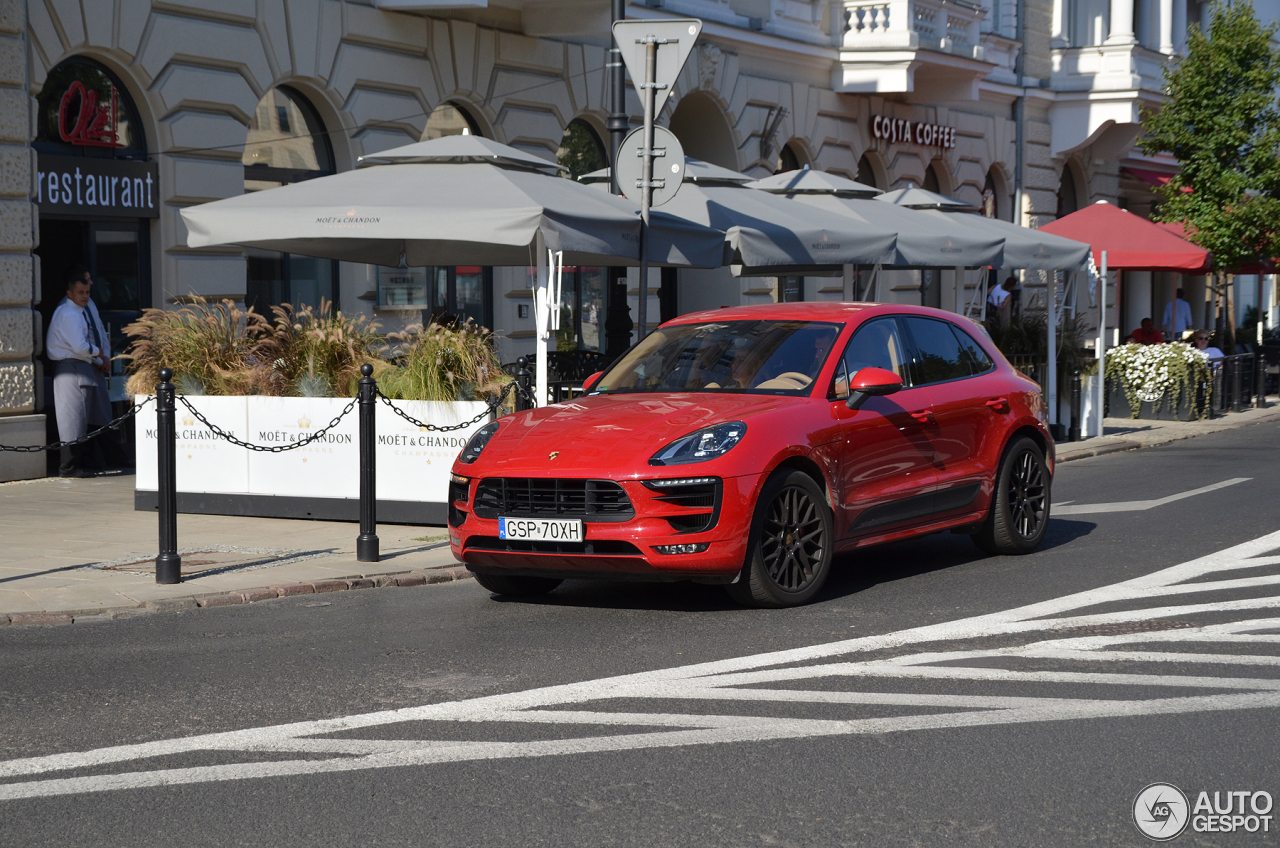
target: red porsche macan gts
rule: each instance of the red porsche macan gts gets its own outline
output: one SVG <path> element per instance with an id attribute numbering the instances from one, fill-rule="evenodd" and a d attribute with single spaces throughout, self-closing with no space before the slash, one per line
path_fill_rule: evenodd
<path id="1" fill-rule="evenodd" d="M 513 596 L 549 593 L 566 577 L 721 582 L 742 603 L 761 606 L 805 604 L 823 587 L 836 552 L 948 529 L 971 534 L 982 550 L 1017 555 L 1037 548 L 1048 524 L 1054 448 L 1039 386 L 1013 369 L 977 325 L 957 315 L 933 309 L 883 304 L 793 303 L 735 308 L 686 315 L 661 326 L 604 372 L 588 379 L 586 396 L 502 418 L 479 430 L 453 464 L 448 530 L 452 549 L 489 591 Z"/>

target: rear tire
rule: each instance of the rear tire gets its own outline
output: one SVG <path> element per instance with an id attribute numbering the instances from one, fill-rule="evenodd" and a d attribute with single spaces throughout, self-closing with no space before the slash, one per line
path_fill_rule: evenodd
<path id="1" fill-rule="evenodd" d="M 473 573 L 477 582 L 484 588 L 497 595 L 517 597 L 531 597 L 545 595 L 557 588 L 563 581 L 562 579 L 531 576 L 509 575 L 499 573 L 478 571 Z"/>
<path id="2" fill-rule="evenodd" d="M 819 592 L 828 577 L 833 559 L 834 533 L 832 513 L 822 489 L 810 476 L 800 471 L 776 471 L 764 486 L 753 517 L 746 562 L 737 582 L 726 587 L 732 598 L 747 606 L 777 608 L 806 604 Z"/>
<path id="3" fill-rule="evenodd" d="M 1020 555 L 1032 552 L 1039 546 L 1046 532 L 1050 509 L 1050 478 L 1043 451 L 1031 437 L 1023 436 L 1014 440 L 1006 450 L 996 477 L 996 484 L 989 513 L 980 530 L 972 537 L 979 548 L 988 553 L 999 555 Z"/>

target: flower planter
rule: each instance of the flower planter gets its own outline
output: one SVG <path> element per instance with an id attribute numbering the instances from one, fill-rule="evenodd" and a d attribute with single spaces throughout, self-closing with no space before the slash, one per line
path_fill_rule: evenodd
<path id="1" fill-rule="evenodd" d="M 358 408 L 354 408 L 319 441 L 293 450 L 276 453 L 253 451 L 228 443 L 204 427 L 179 400 L 176 411 L 178 508 L 180 512 L 272 517 L 358 520 L 359 496 Z M 448 481 L 453 460 L 469 438 L 487 419 L 449 433 L 430 432 L 409 423 L 379 401 L 376 407 L 376 443 L 378 518 L 384 523 L 445 524 Z M 344 398 L 200 397 L 187 398 L 212 424 L 246 442 L 267 446 L 293 444 L 324 428 L 352 401 Z M 135 509 L 147 510 L 157 508 L 156 420 L 153 405 L 135 419 L 138 446 Z M 433 426 L 448 426 L 473 418 L 489 408 L 482 402 L 393 401 L 405 413 Z"/>

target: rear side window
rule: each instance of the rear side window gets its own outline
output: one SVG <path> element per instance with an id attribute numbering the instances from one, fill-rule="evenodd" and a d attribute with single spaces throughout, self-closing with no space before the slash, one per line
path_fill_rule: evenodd
<path id="1" fill-rule="evenodd" d="M 970 376 L 969 356 L 963 351 L 957 335 L 953 333 L 949 322 L 915 316 L 903 316 L 915 346 L 916 357 L 914 363 L 916 384 L 923 385 L 953 380 Z"/>
<path id="2" fill-rule="evenodd" d="M 961 352 L 961 361 L 968 367 L 970 375 L 976 375 L 986 373 L 995 367 L 994 363 L 982 347 L 963 329 L 954 325 L 948 325 L 955 335 L 960 346 Z"/>

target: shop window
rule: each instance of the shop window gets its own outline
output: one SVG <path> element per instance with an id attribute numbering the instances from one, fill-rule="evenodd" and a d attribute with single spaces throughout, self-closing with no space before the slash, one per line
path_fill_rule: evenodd
<path id="1" fill-rule="evenodd" d="M 556 349 L 562 351 L 582 350 L 602 352 L 606 349 L 604 326 L 606 315 L 606 267 L 566 266 L 563 270 L 561 301 L 560 329 L 554 333 Z"/>
<path id="2" fill-rule="evenodd" d="M 301 95 L 284 86 L 269 91 L 259 103 L 252 117 L 242 158 L 245 192 L 264 190 L 335 173 L 334 159 L 327 135 L 317 114 Z M 245 304 L 268 316 L 272 306 L 288 302 L 295 307 L 307 306 L 318 307 L 322 300 L 332 304 L 337 302 L 338 262 L 253 248 L 246 250 L 247 277 Z"/>
<path id="3" fill-rule="evenodd" d="M 939 171 L 937 163 L 932 163 L 926 169 L 923 181 L 921 186 L 924 190 L 940 194 L 946 194 L 943 188 L 945 177 Z"/>
<path id="4" fill-rule="evenodd" d="M 804 300 L 804 278 L 800 276 L 781 276 L 776 278 L 774 296 L 775 302 L 799 302 Z"/>
<path id="5" fill-rule="evenodd" d="M 585 174 L 605 168 L 609 164 L 602 141 L 592 127 L 581 119 L 575 119 L 567 125 L 557 152 L 557 163 L 568 170 L 566 176 L 575 180 Z"/>
<path id="6" fill-rule="evenodd" d="M 87 59 L 73 58 L 60 64 L 48 74 L 38 99 L 37 132 L 34 146 L 39 152 L 65 156 L 120 158 L 146 158 L 146 146 L 138 114 L 131 98 L 113 75 L 101 66 Z"/>
<path id="7" fill-rule="evenodd" d="M 437 323 L 447 324 L 469 320 L 483 327 L 492 327 L 492 295 L 493 285 L 492 268 L 479 266 L 437 266 L 426 268 L 426 287 L 430 319 Z"/>
<path id="8" fill-rule="evenodd" d="M 1062 217 L 1080 209 L 1080 204 L 1075 171 L 1070 161 L 1063 168 L 1057 200 L 1057 217 Z"/>
<path id="9" fill-rule="evenodd" d="M 877 172 L 868 156 L 864 155 L 859 160 L 855 181 L 864 185 L 871 186 L 883 190 L 885 187 L 878 176 Z"/>
<path id="10" fill-rule="evenodd" d="M 803 167 L 802 158 L 796 151 L 794 143 L 789 142 L 781 148 L 775 169 L 775 173 L 779 173 L 787 171 L 798 170 Z"/>

